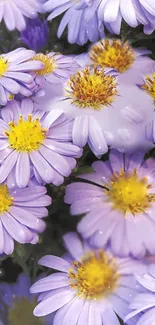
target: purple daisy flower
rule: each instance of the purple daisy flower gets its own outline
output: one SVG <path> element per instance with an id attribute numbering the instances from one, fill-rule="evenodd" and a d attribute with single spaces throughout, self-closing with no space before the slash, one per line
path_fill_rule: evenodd
<path id="1" fill-rule="evenodd" d="M 89 239 L 94 246 L 98 247 L 104 247 L 108 242 L 113 252 L 118 255 L 123 256 L 127 256 L 130 254 L 135 257 L 142 257 L 148 252 L 153 255 L 155 252 L 155 219 L 154 215 L 155 203 L 155 191 L 154 187 L 155 181 L 154 177 L 155 167 L 155 161 L 153 158 L 143 161 L 143 152 L 138 152 L 131 155 L 125 155 L 112 149 L 110 153 L 109 161 L 104 162 L 100 161 L 94 162 L 92 166 L 95 172 L 78 176 L 88 182 L 77 182 L 67 186 L 65 198 L 65 202 L 71 205 L 71 215 L 75 215 L 86 214 L 79 223 L 77 228 L 80 233 L 85 239 Z"/>
<path id="2" fill-rule="evenodd" d="M 57 34 L 60 38 L 65 28 L 68 27 L 68 43 L 76 43 L 80 45 L 84 44 L 89 40 L 92 42 L 96 42 L 100 38 L 104 37 L 104 28 L 103 24 L 99 20 L 97 16 L 97 9 L 98 5 L 101 0 L 83 0 L 77 1 L 67 0 L 61 0 L 58 2 L 57 0 L 51 1 L 52 0 L 47 0 L 44 5 L 45 12 L 50 12 L 52 13 L 48 16 L 48 20 L 51 20 L 61 14 L 65 12 L 65 13 L 61 21 L 59 26 Z"/>
<path id="3" fill-rule="evenodd" d="M 20 37 L 21 37 L 21 41 L 25 44 L 31 49 L 35 51 L 41 50 L 42 48 L 46 46 L 49 38 L 49 30 L 47 22 L 45 19 L 41 20 L 37 17 L 36 19 L 27 19 L 26 29 L 25 30 L 21 32 Z"/>
<path id="4" fill-rule="evenodd" d="M 98 16 L 99 20 L 104 21 L 104 23 L 109 30 L 114 33 L 119 34 L 120 34 L 121 24 L 123 18 L 126 22 L 126 23 L 132 27 L 136 27 L 140 23 L 144 25 L 145 26 L 144 31 L 144 32 L 149 33 L 154 29 L 155 25 L 155 20 L 154 22 L 155 14 L 155 4 L 154 0 L 128 0 L 127 4 L 128 6 L 128 10 L 126 10 L 126 5 L 125 7 L 126 2 L 123 0 L 117 0 L 119 1 L 111 0 L 100 0 L 100 4 L 98 8 Z"/>
<path id="5" fill-rule="evenodd" d="M 33 310 L 37 302 L 36 296 L 29 293 L 29 288 L 31 284 L 30 278 L 26 274 L 21 274 L 18 278 L 16 284 L 0 283 L 0 298 L 1 296 L 0 305 L 0 310 L 1 318 L 0 325 L 9 325 L 7 324 L 16 325 L 31 325 L 29 324 L 38 325 L 51 325 L 53 320 L 53 314 L 40 319 L 33 316 Z"/>
<path id="6" fill-rule="evenodd" d="M 92 248 L 87 242 L 81 242 L 76 233 L 69 233 L 64 236 L 65 246 L 69 252 L 62 258 L 51 255 L 44 256 L 39 260 L 39 264 L 59 271 L 36 282 L 30 289 L 30 293 L 40 293 L 38 300 L 39 304 L 34 310 L 34 315 L 38 317 L 47 315 L 56 311 L 53 322 L 54 325 L 60 325 L 63 319 L 63 324 L 82 325 L 108 324 L 119 325 L 119 322 L 116 313 L 120 318 L 124 318 L 128 311 L 128 305 L 136 291 L 136 281 L 133 275 L 135 272 L 139 274 L 146 272 L 146 266 L 140 261 L 129 258 L 126 259 L 114 257 L 109 250 L 97 249 Z"/>
<path id="7" fill-rule="evenodd" d="M 43 64 L 44 68 L 35 72 L 36 74 L 36 79 L 35 77 L 36 84 L 42 88 L 46 87 L 46 83 L 53 84 L 61 83 L 63 82 L 69 78 L 71 74 L 75 72 L 79 66 L 75 60 L 74 61 L 74 56 L 67 56 L 53 52 L 51 52 L 47 54 L 38 53 L 33 59 L 33 60 L 37 60 Z"/>
<path id="8" fill-rule="evenodd" d="M 22 189 L 12 187 L 13 183 L 13 179 L 9 178 L 7 183 L 0 184 L 0 195 L 1 199 L 0 204 L 0 255 L 4 253 L 8 255 L 14 251 L 14 240 L 21 244 L 30 243 L 35 244 L 39 241 L 38 233 L 45 231 L 45 222 L 41 219 L 48 215 L 48 210 L 44 207 L 51 204 L 51 198 L 46 195 L 47 189 L 43 186 L 36 186 L 32 185 L 26 188 Z"/>
<path id="9" fill-rule="evenodd" d="M 103 68 L 105 67 L 109 68 L 113 68 L 119 72 L 119 82 L 137 84 L 142 80 L 142 74 L 147 74 L 152 73 L 155 66 L 155 61 L 148 57 L 151 52 L 145 49 L 136 50 L 132 48 L 128 42 L 123 42 L 120 40 L 112 39 L 107 39 L 98 42 L 89 48 L 88 53 L 79 55 L 75 58 L 80 66 L 84 67 L 89 64 L 94 64 Z"/>
<path id="10" fill-rule="evenodd" d="M 109 68 L 108 71 L 98 67 L 86 66 L 86 68 L 71 76 L 66 82 L 61 90 L 63 94 L 59 96 L 55 96 L 54 103 L 52 96 L 51 104 L 45 105 L 46 110 L 48 105 L 51 110 L 53 110 L 61 108 L 67 116 L 74 118 L 73 130 L 72 134 L 73 142 L 80 147 L 82 147 L 87 143 L 96 156 L 100 156 L 108 151 L 108 145 L 115 148 L 126 151 L 135 150 L 143 145 L 147 151 L 151 144 L 145 139 L 145 128 L 143 124 L 138 125 L 137 121 L 139 114 L 145 115 L 145 122 L 152 118 L 154 106 L 153 99 L 145 92 L 135 85 L 128 85 L 127 83 L 121 82 L 114 72 Z M 129 119 L 124 118 L 125 115 L 130 115 Z M 136 119 L 136 123 L 131 122 L 132 119 Z M 143 110 L 144 104 L 147 109 Z"/>
<path id="11" fill-rule="evenodd" d="M 27 186 L 32 172 L 39 183 L 52 183 L 56 185 L 62 184 L 64 180 L 64 176 L 68 177 L 76 164 L 76 160 L 72 157 L 79 157 L 82 153 L 81 149 L 71 143 L 72 131 L 72 126 L 73 122 L 65 116 L 63 112 L 59 110 L 48 113 L 40 111 L 35 111 L 33 101 L 30 99 L 24 99 L 21 103 L 16 101 L 11 102 L 1 110 L 0 127 L 0 182 L 2 182 L 9 177 L 15 178 L 18 187 L 22 188 Z"/>
<path id="12" fill-rule="evenodd" d="M 37 60 L 31 61 L 30 59 L 34 57 L 36 53 L 33 51 L 22 48 L 15 49 L 16 50 L 0 55 L 0 105 L 5 105 L 11 96 L 20 93 L 24 95 L 24 96 L 28 96 L 32 95 L 32 91 L 35 85 L 33 78 L 30 72 L 41 69 L 44 67 L 43 63 Z"/>
<path id="13" fill-rule="evenodd" d="M 153 263 L 149 268 L 148 272 L 143 275 L 137 275 L 136 278 L 137 282 L 139 286 L 137 286 L 139 290 L 138 290 L 137 294 L 131 302 L 129 306 L 130 312 L 125 318 L 125 322 L 130 320 L 134 322 L 136 316 L 137 320 L 136 325 L 148 325 L 146 324 L 154 325 L 155 323 L 155 266 Z"/>
<path id="14" fill-rule="evenodd" d="M 42 7 L 40 1 L 38 0 L 27 0 L 25 4 L 25 0 L 1 0 L 0 3 L 0 23 L 4 18 L 4 22 L 7 28 L 11 31 L 15 29 L 17 29 L 20 31 L 24 30 L 26 27 L 25 17 L 28 17 L 32 19 L 36 17 L 38 12 L 41 12 Z"/>

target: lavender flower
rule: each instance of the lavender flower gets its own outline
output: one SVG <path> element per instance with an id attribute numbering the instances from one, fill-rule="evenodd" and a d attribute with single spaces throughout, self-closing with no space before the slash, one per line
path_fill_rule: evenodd
<path id="1" fill-rule="evenodd" d="M 136 277 L 139 287 L 137 291 L 137 294 L 131 302 L 129 306 L 130 311 L 129 315 L 125 317 L 125 321 L 129 321 L 130 319 L 134 322 L 136 316 L 137 320 L 137 321 L 136 325 L 144 325 L 148 324 L 152 325 L 154 324 L 155 316 L 155 266 L 153 263 L 149 268 L 148 273 L 144 273 L 144 275 L 137 275 Z"/>
<path id="2" fill-rule="evenodd" d="M 81 242 L 76 233 L 69 233 L 64 236 L 65 244 L 69 253 L 62 258 L 56 256 L 48 255 L 43 257 L 39 260 L 39 264 L 59 271 L 36 282 L 30 289 L 30 293 L 40 293 L 38 300 L 39 304 L 34 310 L 34 315 L 38 317 L 47 315 L 56 312 L 53 321 L 54 325 L 58 325 L 62 323 L 67 324 L 71 323 L 76 325 L 91 324 L 108 324 L 118 325 L 119 323 L 117 316 L 124 318 L 128 311 L 128 305 L 136 291 L 136 282 L 133 276 L 135 272 L 139 274 L 146 272 L 146 266 L 140 261 L 129 258 L 125 259 L 112 256 L 111 252 L 107 249 L 103 250 L 102 249 L 96 250 L 86 242 Z"/>
<path id="3" fill-rule="evenodd" d="M 40 1 L 41 0 L 27 0 L 26 2 L 23 0 L 1 0 L 0 3 L 0 23 L 3 18 L 6 26 L 10 31 L 17 29 L 20 31 L 24 30 L 26 27 L 25 17 L 28 17 L 32 19 L 36 17 L 38 12 L 41 12 L 42 7 Z"/>
<path id="4" fill-rule="evenodd" d="M 15 50 L 1 55 L 0 56 L 0 105 L 5 105 L 9 99 L 13 95 L 20 93 L 24 95 L 24 96 L 28 96 L 32 95 L 32 91 L 35 85 L 33 78 L 30 73 L 32 71 L 38 70 L 44 67 L 43 63 L 37 60 L 31 61 L 30 59 L 35 56 L 35 51 L 27 50 L 23 48 L 19 48 Z"/>
<path id="5" fill-rule="evenodd" d="M 36 72 L 37 75 L 35 79 L 37 85 L 41 87 L 41 89 L 46 87 L 47 82 L 48 83 L 53 84 L 61 83 L 68 79 L 72 73 L 76 71 L 79 66 L 75 60 L 74 62 L 74 57 L 72 56 L 67 56 L 53 52 L 51 52 L 47 54 L 38 53 L 33 59 L 43 63 L 44 67 L 43 69 Z"/>
<path id="6" fill-rule="evenodd" d="M 31 325 L 29 324 L 38 325 L 48 325 L 52 324 L 53 317 L 50 315 L 41 319 L 36 319 L 33 315 L 33 310 L 36 304 L 37 304 L 37 300 L 35 295 L 30 295 L 29 290 L 31 283 L 30 278 L 24 274 L 21 274 L 18 278 L 16 284 L 0 283 L 0 294 L 1 298 L 0 311 L 0 316 L 3 321 L 2 324 L 0 320 L 0 325 L 9 325 L 7 324 L 16 325 Z"/>
<path id="7" fill-rule="evenodd" d="M 141 82 L 143 73 L 145 75 L 153 72 L 155 61 L 148 57 L 151 52 L 145 49 L 136 50 L 132 48 L 128 42 L 123 42 L 120 40 L 112 39 L 107 39 L 98 42 L 89 48 L 88 53 L 79 55 L 75 58 L 80 66 L 84 67 L 89 64 L 94 64 L 99 66 L 103 68 L 105 67 L 109 68 L 113 68 L 119 72 L 119 82 L 137 84 Z"/>
<path id="8" fill-rule="evenodd" d="M 64 12 L 65 12 L 58 29 L 58 33 L 57 34 L 60 38 L 65 28 L 68 27 L 68 43 L 76 43 L 80 45 L 84 44 L 89 40 L 92 42 L 96 42 L 100 38 L 104 37 L 104 28 L 102 22 L 99 21 L 97 14 L 97 10 L 98 5 L 101 0 L 95 0 L 91 1 L 87 0 L 74 1 L 70 0 L 52 1 L 46 0 L 44 6 L 45 12 L 51 12 L 49 16 L 48 15 L 48 20 L 51 20 Z"/>
<path id="9" fill-rule="evenodd" d="M 121 24 L 123 18 L 129 26 L 130 25 L 132 27 L 136 27 L 140 23 L 144 25 L 144 32 L 149 33 L 151 33 L 155 27 L 155 20 L 154 22 L 155 14 L 155 4 L 154 0 L 146 1 L 148 0 L 142 0 L 132 1 L 128 0 L 127 4 L 128 6 L 128 10 L 126 9 L 124 1 L 120 0 L 117 1 L 113 0 L 100 0 L 99 2 L 100 4 L 98 8 L 98 16 L 99 20 L 104 21 L 104 23 L 109 30 L 114 33 L 119 34 L 120 34 Z"/>
<path id="10" fill-rule="evenodd" d="M 62 89 L 60 88 L 62 95 L 56 96 L 53 103 L 53 96 L 51 99 L 51 105 L 48 97 L 48 102 L 49 108 L 53 110 L 61 109 L 70 117 L 74 118 L 73 132 L 72 133 L 73 142 L 80 147 L 83 147 L 87 142 L 95 156 L 100 156 L 108 151 L 108 145 L 115 148 L 126 151 L 132 151 L 143 145 L 146 150 L 151 147 L 147 140 L 146 142 L 145 133 L 145 125 L 138 125 L 137 120 L 139 115 L 145 115 L 145 122 L 152 118 L 154 105 L 153 99 L 145 92 L 141 90 L 138 86 L 128 84 L 122 81 L 116 76 L 116 72 L 98 67 L 86 66 L 86 68 L 71 76 L 69 80 L 67 80 Z M 130 122 L 135 118 L 135 123 Z M 129 118 L 124 117 L 128 114 Z M 139 118 L 144 121 L 144 119 Z"/>
<path id="11" fill-rule="evenodd" d="M 87 180 L 87 183 L 81 182 L 74 183 L 68 186 L 66 191 L 65 202 L 71 205 L 71 215 L 86 214 L 79 223 L 77 228 L 80 233 L 85 239 L 89 239 L 94 246 L 98 247 L 103 247 L 109 242 L 112 250 L 115 254 L 122 256 L 127 256 L 130 254 L 136 257 L 143 257 L 147 251 L 151 254 L 155 254 L 155 220 L 154 216 L 155 200 L 154 180 L 155 160 L 151 158 L 143 162 L 143 152 L 138 152 L 131 155 L 125 155 L 112 149 L 110 153 L 109 161 L 105 162 L 97 161 L 92 165 L 94 173 L 83 174 L 78 177 Z"/>
<path id="12" fill-rule="evenodd" d="M 116 0 L 93 0 L 89 1 L 81 0 L 77 1 L 67 0 L 68 1 L 62 0 L 61 2 L 46 0 L 44 6 L 45 12 L 51 12 L 48 18 L 50 20 L 65 12 L 58 29 L 58 37 L 60 37 L 64 31 L 65 27 L 68 27 L 68 41 L 71 43 L 77 43 L 81 45 L 85 43 L 89 40 L 93 42 L 104 36 L 104 24 L 111 33 L 120 34 L 121 24 L 123 18 L 131 27 L 135 27 L 140 24 L 144 24 L 144 32 L 148 34 L 152 32 L 155 27 L 155 23 L 154 19 L 155 15 L 155 9 L 154 0 L 146 1 L 148 0 L 139 0 L 135 1 L 128 0 L 128 11 L 126 8 L 122 0 L 114 1 Z"/>
<path id="13" fill-rule="evenodd" d="M 31 173 L 33 173 L 38 182 L 52 183 L 56 185 L 62 184 L 65 176 L 69 176 L 76 163 L 74 157 L 80 156 L 81 150 L 76 146 L 71 143 L 72 127 L 72 121 L 68 119 L 60 110 L 54 112 L 46 113 L 39 111 L 35 111 L 33 101 L 30 99 L 25 99 L 20 103 L 14 100 L 1 110 L 0 129 L 0 155 L 1 159 L 0 176 L 0 182 L 2 182 L 9 177 L 15 177 L 16 182 L 18 187 L 22 188 L 27 186 L 30 179 Z"/>
<path id="14" fill-rule="evenodd" d="M 9 178 L 8 182 L 0 185 L 0 195 L 1 199 L 0 206 L 0 254 L 11 254 L 14 250 L 14 240 L 21 244 L 30 243 L 35 244 L 39 241 L 38 233 L 45 231 L 45 222 L 41 219 L 48 215 L 48 210 L 44 207 L 47 206 L 51 203 L 51 198 L 46 195 L 46 188 L 43 186 L 36 186 L 32 185 L 24 189 L 12 188 L 13 179 Z"/>
<path id="15" fill-rule="evenodd" d="M 27 19 L 27 23 L 26 28 L 25 30 L 21 32 L 20 37 L 21 37 L 21 41 L 31 49 L 35 51 L 41 50 L 41 49 L 47 45 L 48 40 L 49 36 L 49 32 L 48 25 L 45 19 L 41 20 L 38 18 L 34 19 Z"/>

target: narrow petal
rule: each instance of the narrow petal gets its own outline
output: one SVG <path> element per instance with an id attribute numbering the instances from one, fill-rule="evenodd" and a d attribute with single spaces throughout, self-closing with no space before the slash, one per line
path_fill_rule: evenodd
<path id="1" fill-rule="evenodd" d="M 76 145 L 80 147 L 81 147 L 85 146 L 88 140 L 88 117 L 86 116 L 78 116 L 80 117 L 76 117 L 74 121 L 72 134 L 73 142 Z M 79 131 L 80 129 L 80 133 Z"/>
<path id="2" fill-rule="evenodd" d="M 15 170 L 16 175 L 16 179 L 17 185 L 19 188 L 23 188 L 27 186 L 29 182 L 30 178 L 30 161 L 28 153 L 21 152 L 18 157 L 16 165 L 16 172 Z"/>
<path id="3" fill-rule="evenodd" d="M 40 265 L 41 265 L 51 268 L 61 271 L 66 272 L 68 272 L 68 267 L 69 269 L 70 265 L 68 262 L 61 258 L 53 255 L 47 255 L 43 257 L 38 261 L 39 266 Z"/>
<path id="4" fill-rule="evenodd" d="M 63 238 L 64 242 L 67 249 L 74 258 L 74 259 L 79 260 L 83 254 L 83 248 L 82 243 L 77 234 L 73 232 L 70 232 L 63 236 Z"/>
<path id="5" fill-rule="evenodd" d="M 34 315 L 38 317 L 46 316 L 46 315 L 50 314 L 63 306 L 73 299 L 74 295 L 74 294 L 71 290 L 63 289 L 62 290 L 51 297 L 40 302 L 34 310 Z"/>
<path id="6" fill-rule="evenodd" d="M 36 293 L 50 291 L 50 290 L 57 289 L 63 287 L 69 286 L 68 279 L 68 277 L 66 273 L 55 273 L 53 274 L 41 279 L 31 286 L 30 291 L 32 293 Z"/>

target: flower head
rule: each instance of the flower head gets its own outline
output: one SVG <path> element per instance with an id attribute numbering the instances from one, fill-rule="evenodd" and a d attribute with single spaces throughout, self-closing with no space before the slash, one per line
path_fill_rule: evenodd
<path id="1" fill-rule="evenodd" d="M 64 177 L 69 175 L 76 164 L 74 157 L 80 156 L 81 150 L 76 146 L 71 143 L 72 123 L 60 110 L 48 113 L 34 110 L 34 105 L 32 99 L 25 99 L 20 103 L 14 100 L 1 110 L 1 114 L 2 118 L 0 120 L 1 129 L 0 148 L 1 159 L 0 176 L 1 182 L 15 174 L 15 179 L 18 187 L 24 187 L 28 185 L 31 173 L 33 174 L 39 183 L 41 182 L 49 183 L 53 182 L 55 185 L 59 185 L 63 183 Z"/>
<path id="2" fill-rule="evenodd" d="M 43 89 L 46 85 L 46 83 L 52 84 L 59 83 L 63 82 L 70 77 L 71 74 L 77 70 L 78 66 L 77 62 L 75 60 L 74 62 L 74 57 L 70 56 L 65 56 L 61 54 L 58 54 L 54 52 L 50 52 L 52 53 L 46 54 L 39 53 L 34 56 L 32 60 L 36 61 L 36 60 L 43 63 L 43 69 L 36 71 L 36 75 L 37 75 L 35 80 L 37 84 L 41 86 Z"/>
<path id="3" fill-rule="evenodd" d="M 72 44 L 72 43 L 76 43 L 80 45 L 84 44 L 89 40 L 92 42 L 96 42 L 100 38 L 104 36 L 104 28 L 102 22 L 99 21 L 97 14 L 97 8 L 100 0 L 95 0 L 91 1 L 83 0 L 76 1 L 68 0 L 63 0 L 60 2 L 53 2 L 46 0 L 44 6 L 45 12 L 51 12 L 47 20 L 51 20 L 59 15 L 64 12 L 65 13 L 60 23 L 58 30 L 58 37 L 62 37 L 61 36 L 65 28 L 68 26 L 68 42 Z"/>
<path id="4" fill-rule="evenodd" d="M 143 274 L 144 275 L 138 275 L 136 276 L 137 284 L 137 294 L 131 302 L 129 306 L 129 314 L 125 317 L 125 321 L 129 321 L 130 320 L 134 322 L 135 318 L 137 318 L 137 325 L 145 325 L 146 323 L 151 324 L 155 323 L 154 322 L 155 316 L 155 266 L 153 263 L 149 268 L 148 272 Z"/>
<path id="5" fill-rule="evenodd" d="M 142 80 L 142 74 L 147 74 L 151 73 L 154 67 L 154 60 L 148 57 L 149 51 L 145 49 L 137 50 L 133 49 L 129 43 L 116 39 L 110 40 L 112 39 L 106 39 L 98 42 L 92 46 L 90 48 L 87 54 L 81 54 L 76 57 L 75 58 L 80 66 L 84 66 L 87 64 L 93 64 L 102 68 L 112 68 L 118 71 L 119 75 L 119 82 L 137 84 Z"/>
<path id="6" fill-rule="evenodd" d="M 25 48 L 19 48 L 15 50 L 1 55 L 0 56 L 0 105 L 4 105 L 11 99 L 13 95 L 20 93 L 25 96 L 29 96 L 32 95 L 33 89 L 35 86 L 34 80 L 30 73 L 32 71 L 38 70 L 44 67 L 43 63 L 36 60 L 32 62 L 30 59 L 36 55 L 34 51 L 23 49 Z"/>
<path id="7" fill-rule="evenodd" d="M 154 67 L 151 72 L 152 73 L 144 74 L 143 75 L 142 79 L 141 77 L 141 82 L 139 84 L 140 88 L 144 90 L 146 93 L 150 95 L 150 98 L 151 96 L 154 102 L 154 106 L 155 104 L 155 67 Z"/>
<path id="8" fill-rule="evenodd" d="M 62 94 L 55 96 L 55 100 L 51 99 L 51 106 L 48 101 L 48 106 L 53 110 L 60 108 L 70 117 L 75 118 L 74 123 L 72 137 L 75 144 L 81 147 L 88 143 L 91 149 L 97 157 L 108 151 L 108 144 L 112 147 L 118 148 L 125 151 L 132 150 L 136 150 L 138 146 L 141 146 L 141 143 L 148 148 L 148 141 L 146 141 L 145 136 L 144 126 L 131 123 L 132 116 L 139 113 L 137 107 L 143 112 L 143 102 L 147 103 L 147 112 L 145 108 L 145 122 L 152 118 L 153 110 L 153 99 L 136 85 L 131 85 L 120 80 L 120 76 L 117 76 L 115 71 L 111 69 L 103 69 L 105 68 L 89 65 L 75 73 L 69 78 L 61 89 Z M 123 109 L 132 108 L 135 113 L 130 113 L 130 121 L 124 117 L 124 113 Z M 79 128 L 80 127 L 81 131 L 79 134 Z"/>
<path id="9" fill-rule="evenodd" d="M 22 42 L 28 46 L 31 49 L 35 51 L 41 50 L 41 49 L 47 45 L 48 40 L 49 36 L 49 32 L 48 25 L 46 21 L 47 20 L 41 20 L 38 18 L 34 19 L 27 19 L 27 23 L 26 28 L 24 31 L 22 31 L 20 35 L 21 37 Z"/>
<path id="10" fill-rule="evenodd" d="M 84 238 L 89 238 L 92 244 L 98 247 L 104 247 L 109 242 L 113 252 L 121 256 L 127 256 L 131 253 L 133 256 L 142 257 L 147 251 L 151 254 L 155 254 L 155 235 L 154 237 L 155 225 L 154 211 L 155 205 L 154 176 L 154 159 L 151 158 L 143 162 L 144 153 L 140 152 L 130 155 L 125 155 L 112 149 L 110 153 L 109 161 L 105 162 L 96 161 L 93 165 L 94 172 L 78 176 L 88 182 L 77 182 L 67 186 L 65 202 L 71 204 L 71 215 L 85 214 L 78 226 L 78 230 Z M 146 233 L 146 227 L 148 231 Z"/>
<path id="11" fill-rule="evenodd" d="M 24 189 L 20 189 L 14 186 L 16 185 L 14 180 L 11 176 L 7 183 L 0 184 L 0 231 L 1 235 L 0 246 L 0 254 L 12 254 L 14 247 L 14 240 L 21 244 L 30 243 L 35 244 L 39 241 L 38 233 L 45 231 L 45 222 L 41 219 L 48 215 L 48 210 L 44 207 L 47 206 L 51 203 L 51 198 L 46 195 L 46 188 L 43 186 L 32 185 Z"/>
<path id="12" fill-rule="evenodd" d="M 30 278 L 24 274 L 21 274 L 18 278 L 16 283 L 13 284 L 3 283 L 0 284 L 0 290 L 1 300 L 0 311 L 2 319 L 3 320 L 2 325 L 25 325 L 29 324 L 38 325 L 47 325 L 52 324 L 53 317 L 49 316 L 42 318 L 38 318 L 34 317 L 33 312 L 34 307 L 36 306 L 37 302 L 36 296 L 29 293 L 29 288 L 31 284 Z"/>
<path id="13" fill-rule="evenodd" d="M 28 17 L 32 19 L 36 17 L 38 12 L 41 12 L 41 8 L 42 8 L 41 4 L 39 0 L 28 0 L 25 4 L 25 0 L 1 0 L 0 5 L 0 11 L 1 13 L 0 22 L 3 18 L 7 28 L 11 31 L 15 29 L 17 29 L 20 31 L 24 30 L 26 28 L 26 24 L 25 17 Z"/>
<path id="14" fill-rule="evenodd" d="M 76 233 L 69 233 L 64 236 L 65 243 L 69 253 L 66 257 L 62 258 L 50 255 L 45 256 L 39 260 L 39 264 L 60 271 L 38 281 L 30 289 L 30 293 L 40 293 L 38 300 L 39 304 L 34 310 L 34 315 L 38 317 L 47 315 L 56 311 L 54 318 L 54 324 L 59 324 L 62 317 L 66 325 L 70 321 L 74 319 L 75 325 L 84 324 L 86 319 L 88 325 L 93 324 L 104 324 L 111 320 L 112 324 L 117 325 L 118 321 L 116 314 L 123 319 L 123 315 L 126 315 L 128 310 L 128 304 L 135 293 L 136 286 L 136 282 L 133 276 L 133 272 L 141 273 L 145 272 L 146 267 L 142 262 L 134 260 L 130 258 L 128 260 L 114 256 L 106 249 L 95 249 L 86 242 L 81 242 Z"/>

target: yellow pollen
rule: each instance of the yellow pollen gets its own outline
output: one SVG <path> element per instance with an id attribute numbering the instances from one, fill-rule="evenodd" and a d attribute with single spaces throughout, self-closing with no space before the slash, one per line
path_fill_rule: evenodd
<path id="1" fill-rule="evenodd" d="M 105 190 L 105 193 L 107 197 L 108 203 L 109 201 L 113 204 L 113 209 L 123 212 L 125 215 L 128 211 L 135 215 L 144 211 L 151 206 L 151 202 L 155 202 L 155 194 L 149 194 L 148 191 L 152 186 L 153 185 L 148 183 L 147 177 L 142 178 L 140 179 L 138 178 L 136 169 L 130 174 L 128 174 L 121 170 L 120 173 L 114 173 L 109 184 L 105 184 L 105 187 L 109 190 Z"/>
<path id="2" fill-rule="evenodd" d="M 97 44 L 93 46 L 90 52 L 90 57 L 94 63 L 94 64 L 98 65 L 102 67 L 110 67 L 116 69 L 121 73 L 125 72 L 126 71 L 130 68 L 133 63 L 135 59 L 135 55 L 134 52 L 128 43 L 124 43 L 119 40 L 112 40 L 114 41 L 104 40 L 106 41 L 101 41 L 97 43 Z"/>
<path id="3" fill-rule="evenodd" d="M 111 104 L 115 98 L 117 94 L 117 90 L 116 86 L 117 86 L 116 78 L 110 75 L 105 75 L 104 69 L 98 69 L 97 67 L 91 68 L 93 67 L 86 67 L 82 72 L 78 72 L 74 75 L 72 75 L 68 83 L 68 86 L 66 90 L 67 94 L 67 98 L 70 98 L 76 106 L 83 108 L 89 107 L 95 110 L 101 110 L 102 105 L 107 106 Z"/>
<path id="4" fill-rule="evenodd" d="M 6 185 L 0 185 L 0 213 L 1 215 L 4 211 L 5 212 L 9 211 L 9 207 L 13 204 L 13 197 L 11 197 L 8 189 Z"/>
<path id="5" fill-rule="evenodd" d="M 16 97 L 12 94 L 11 93 L 8 97 L 9 102 L 10 101 L 15 99 L 13 98 Z"/>
<path id="6" fill-rule="evenodd" d="M 101 249 L 95 252 L 87 252 L 81 260 L 81 262 L 77 261 L 73 262 L 73 267 L 68 271 L 69 282 L 70 286 L 75 290 L 77 295 L 89 299 L 94 299 L 105 297 L 112 293 L 116 289 L 118 282 L 119 277 L 117 264 L 115 262 L 113 258 L 112 258 L 106 253 Z"/>
<path id="7" fill-rule="evenodd" d="M 15 298 L 14 302 L 12 307 L 9 307 L 8 314 L 8 320 L 7 324 L 10 325 L 43 325 L 44 323 L 45 322 L 41 319 L 43 318 L 38 318 L 33 315 L 33 310 L 36 306 L 36 301 L 30 301 L 26 298 L 23 297 L 19 299 Z"/>
<path id="8" fill-rule="evenodd" d="M 147 91 L 149 95 L 151 95 L 155 102 L 155 73 L 151 76 L 153 77 L 147 76 L 146 77 L 146 82 L 142 85 L 141 89 L 142 88 Z"/>
<path id="9" fill-rule="evenodd" d="M 27 121 L 26 119 L 25 121 L 21 115 L 16 125 L 14 122 L 10 122 L 9 125 L 10 128 L 4 133 L 7 135 L 9 143 L 11 148 L 15 149 L 20 152 L 31 152 L 38 149 L 43 142 L 46 136 L 46 130 L 42 128 L 40 124 L 39 119 L 32 119 L 32 115 L 29 115 Z"/>
<path id="10" fill-rule="evenodd" d="M 8 67 L 8 61 L 4 59 L 3 55 L 1 58 L 0 56 L 0 77 L 2 77 L 3 76 L 6 71 L 7 73 Z"/>
<path id="11" fill-rule="evenodd" d="M 56 67 L 56 63 L 54 58 L 52 57 L 48 57 L 47 55 L 41 54 L 37 54 L 36 56 L 31 59 L 32 60 L 36 60 L 40 61 L 44 64 L 44 68 L 40 70 L 36 71 L 34 72 L 39 75 L 43 75 L 52 73 L 55 69 Z"/>

